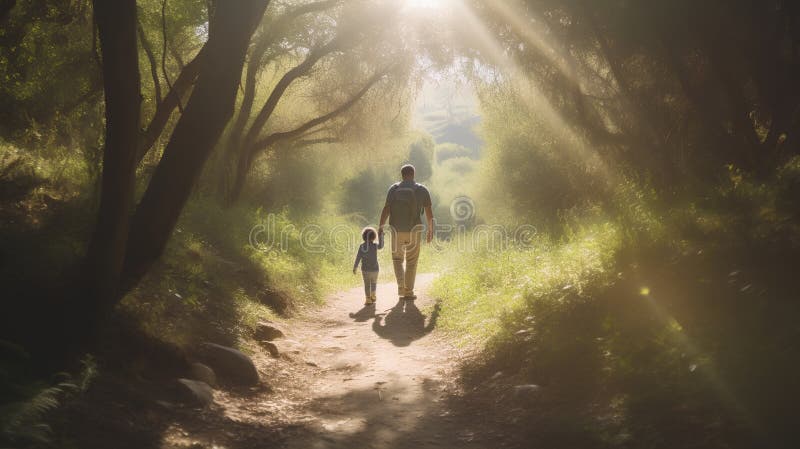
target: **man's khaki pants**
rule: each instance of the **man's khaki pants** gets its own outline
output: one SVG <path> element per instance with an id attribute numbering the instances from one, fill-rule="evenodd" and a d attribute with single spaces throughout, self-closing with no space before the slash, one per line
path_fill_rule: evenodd
<path id="1" fill-rule="evenodd" d="M 398 287 L 398 294 L 401 296 L 409 296 L 413 295 L 417 265 L 421 244 L 421 239 L 422 233 L 419 229 L 409 232 L 392 231 L 392 256 L 395 274 Z M 405 268 L 403 264 L 405 261 Z"/>

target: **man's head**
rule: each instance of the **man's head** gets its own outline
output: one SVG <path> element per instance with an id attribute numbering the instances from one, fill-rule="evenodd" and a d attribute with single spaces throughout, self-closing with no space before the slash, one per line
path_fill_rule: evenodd
<path id="1" fill-rule="evenodd" d="M 413 165 L 409 164 L 408 164 L 401 166 L 401 175 L 403 180 L 414 180 L 415 173 L 415 169 Z"/>

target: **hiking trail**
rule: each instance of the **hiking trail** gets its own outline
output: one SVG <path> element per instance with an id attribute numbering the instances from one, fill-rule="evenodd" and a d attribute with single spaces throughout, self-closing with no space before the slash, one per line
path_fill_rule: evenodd
<path id="1" fill-rule="evenodd" d="M 417 280 L 418 300 L 398 302 L 395 283 L 379 283 L 377 306 L 364 306 L 363 287 L 358 287 L 331 295 L 323 305 L 288 321 L 286 339 L 275 341 L 283 354 L 274 359 L 255 347 L 253 356 L 266 386 L 246 392 L 215 391 L 215 404 L 199 416 L 176 424 L 164 439 L 164 447 L 233 447 L 237 448 L 280 447 L 291 449 L 340 448 L 494 448 L 504 446 L 502 431 L 493 431 L 488 411 L 458 401 L 457 362 L 462 355 L 447 337 L 436 329 L 438 306 L 426 293 L 435 275 L 422 273 Z"/>

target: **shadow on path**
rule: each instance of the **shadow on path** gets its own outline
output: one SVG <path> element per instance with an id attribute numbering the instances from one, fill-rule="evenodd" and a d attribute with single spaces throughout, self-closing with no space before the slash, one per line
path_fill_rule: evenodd
<path id="1" fill-rule="evenodd" d="M 350 313 L 349 316 L 351 318 L 356 322 L 365 322 L 376 317 L 376 309 L 375 304 L 368 304 L 370 305 L 365 305 L 358 311 L 354 313 Z"/>
<path id="2" fill-rule="evenodd" d="M 396 305 L 389 310 L 388 314 L 376 314 L 372 326 L 373 331 L 380 337 L 388 340 L 396 346 L 402 347 L 408 346 L 414 341 L 423 337 L 431 332 L 435 328 L 441 306 L 437 302 L 426 326 L 426 316 L 422 314 L 413 301 L 408 301 L 400 299 Z"/>
<path id="3" fill-rule="evenodd" d="M 484 449 L 488 447 L 503 447 L 506 439 L 501 434 L 487 431 L 482 425 L 489 420 L 474 420 L 475 415 L 452 413 L 436 399 L 441 395 L 439 382 L 427 379 L 421 381 L 419 394 L 411 398 L 403 396 L 404 388 L 399 386 L 391 387 L 396 379 L 390 379 L 380 396 L 376 388 L 353 389 L 345 394 L 321 397 L 311 403 L 310 408 L 321 412 L 316 420 L 291 429 L 287 433 L 287 449 L 438 449 L 456 448 L 471 449 Z"/>

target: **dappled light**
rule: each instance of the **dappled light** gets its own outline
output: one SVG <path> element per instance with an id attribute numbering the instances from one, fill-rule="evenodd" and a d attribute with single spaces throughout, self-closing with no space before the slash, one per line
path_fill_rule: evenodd
<path id="1" fill-rule="evenodd" d="M 390 0 L 13 0 L 0 2 L 0 269 L 6 308 L 0 316 L 0 448 L 374 448 L 789 449 L 800 447 L 795 410 L 800 391 L 800 309 L 795 282 L 800 255 L 800 6 L 792 1 Z"/>

